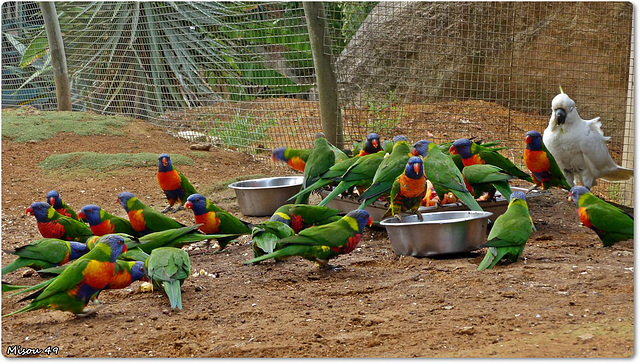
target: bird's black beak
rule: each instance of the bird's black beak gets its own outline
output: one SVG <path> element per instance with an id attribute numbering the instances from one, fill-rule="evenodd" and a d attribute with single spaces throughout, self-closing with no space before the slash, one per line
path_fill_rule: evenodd
<path id="1" fill-rule="evenodd" d="M 559 109 L 556 110 L 556 120 L 558 124 L 564 124 L 566 119 L 567 114 L 566 113 L 564 109 L 559 108 Z"/>

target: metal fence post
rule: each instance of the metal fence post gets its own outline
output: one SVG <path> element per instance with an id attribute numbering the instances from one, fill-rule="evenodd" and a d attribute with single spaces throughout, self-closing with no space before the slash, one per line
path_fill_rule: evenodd
<path id="1" fill-rule="evenodd" d="M 632 21 L 630 43 L 630 48 L 629 71 L 627 97 L 627 107 L 625 124 L 624 128 L 623 147 L 622 166 L 628 168 L 634 168 L 634 93 L 634 65 L 635 57 L 634 53 L 635 33 L 635 27 L 633 26 L 635 18 L 635 11 L 632 15 Z M 625 205 L 629 206 L 633 206 L 634 193 L 634 185 L 633 180 L 621 183 L 620 194 L 620 202 Z"/>
<path id="2" fill-rule="evenodd" d="M 42 11 L 50 50 L 56 88 L 56 92 L 58 107 L 58 111 L 72 111 L 70 84 L 67 67 L 66 58 L 63 42 L 59 23 L 54 2 L 39 2 Z"/>
<path id="3" fill-rule="evenodd" d="M 340 110 L 338 102 L 338 93 L 336 77 L 333 71 L 331 56 L 331 48 L 330 44 L 331 40 L 328 34 L 324 10 L 322 2 L 303 2 L 303 6 L 308 29 L 315 71 L 319 97 L 322 128 L 327 140 L 339 148 L 342 148 L 344 143 Z"/>

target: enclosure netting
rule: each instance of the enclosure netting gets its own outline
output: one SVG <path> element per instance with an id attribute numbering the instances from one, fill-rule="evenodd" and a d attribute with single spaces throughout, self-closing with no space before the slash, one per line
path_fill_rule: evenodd
<path id="1" fill-rule="evenodd" d="M 465 136 L 486 141 L 500 140 L 510 148 L 501 152 L 523 168 L 524 134 L 530 130 L 544 131 L 549 119 L 551 99 L 562 89 L 574 100 L 584 120 L 600 116 L 611 154 L 623 166 L 633 167 L 633 4 L 618 2 L 547 3 L 541 2 L 329 2 L 324 4 L 327 33 L 337 80 L 346 149 L 373 130 L 386 139 L 402 133 L 412 141 L 425 138 L 441 143 Z M 313 134 L 321 129 L 312 56 L 302 2 L 56 2 L 70 74 L 74 110 L 127 115 L 165 127 L 170 134 L 252 153 L 266 158 L 273 147 L 310 148 Z M 2 4 L 2 107 L 31 105 L 44 109 L 56 109 L 54 85 L 41 13 L 36 2 L 6 2 Z M 602 183 L 593 190 L 610 200 L 632 204 L 633 183 Z"/>

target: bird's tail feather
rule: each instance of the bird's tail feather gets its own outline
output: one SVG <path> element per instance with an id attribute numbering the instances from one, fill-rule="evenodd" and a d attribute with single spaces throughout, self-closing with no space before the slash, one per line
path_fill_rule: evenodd
<path id="1" fill-rule="evenodd" d="M 29 304 L 22 308 L 13 312 L 0 316 L 3 318 L 17 314 L 24 312 L 27 312 L 32 310 L 35 308 Z"/>
<path id="2" fill-rule="evenodd" d="M 182 304 L 180 286 L 180 280 L 174 280 L 170 282 L 166 281 L 163 282 L 163 287 L 170 301 L 171 307 L 173 309 L 177 308 L 182 310 Z"/>
<path id="3" fill-rule="evenodd" d="M 468 191 L 460 191 L 452 190 L 455 196 L 459 199 L 472 210 L 477 211 L 483 211 L 483 210 L 478 203 Z"/>
<path id="4" fill-rule="evenodd" d="M 37 284 L 32 286 L 22 286 L 25 288 L 17 292 L 11 294 L 11 295 L 8 296 L 11 297 L 25 293 L 36 290 L 38 290 L 42 289 L 47 286 L 54 281 L 57 277 L 54 277 L 50 279 Z M 36 292 L 39 294 L 40 292 L 41 291 Z M 31 298 L 35 298 L 35 295 L 34 297 Z M 29 297 L 31 296 L 26 296 Z"/>
<path id="5" fill-rule="evenodd" d="M 319 206 L 325 206 L 332 200 L 340 194 L 356 185 L 358 183 L 356 182 L 346 182 L 342 181 L 335 187 L 333 191 L 322 200 L 318 205 Z"/>
<path id="6" fill-rule="evenodd" d="M 506 252 L 504 251 L 500 251 L 495 247 L 489 247 L 485 256 L 481 263 L 479 265 L 477 269 L 479 271 L 493 268 L 502 258 Z"/>
<path id="7" fill-rule="evenodd" d="M 27 266 L 30 262 L 29 260 L 21 257 L 19 257 L 4 267 L 2 268 L 1 273 L 3 275 L 18 269 L 22 267 Z"/>

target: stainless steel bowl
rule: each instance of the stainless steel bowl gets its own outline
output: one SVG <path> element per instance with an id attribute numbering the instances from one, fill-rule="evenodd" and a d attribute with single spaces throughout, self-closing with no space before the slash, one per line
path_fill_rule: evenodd
<path id="1" fill-rule="evenodd" d="M 227 186 L 235 190 L 238 203 L 243 214 L 247 216 L 270 216 L 291 197 L 300 191 L 303 180 L 303 176 L 289 176 L 285 177 L 274 177 L 249 180 L 235 182 Z"/>
<path id="2" fill-rule="evenodd" d="M 395 217 L 387 218 L 379 223 L 386 228 L 392 247 L 395 254 L 420 257 L 444 254 L 467 252 L 475 250 L 486 241 L 488 218 L 494 214 L 490 212 L 474 211 L 449 211 L 445 212 L 438 212 L 422 213 L 423 221 L 419 221 L 416 215 L 402 216 L 402 223 Z"/>

